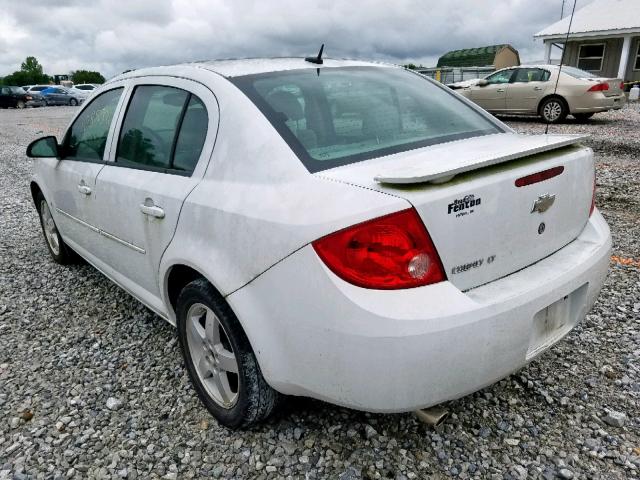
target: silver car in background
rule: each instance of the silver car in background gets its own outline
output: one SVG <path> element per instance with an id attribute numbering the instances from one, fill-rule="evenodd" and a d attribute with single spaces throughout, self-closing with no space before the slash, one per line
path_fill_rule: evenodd
<path id="1" fill-rule="evenodd" d="M 78 93 L 68 88 L 56 85 L 43 90 L 42 89 L 41 95 L 43 96 L 47 106 L 56 105 L 63 105 L 76 106 L 81 104 L 85 100 L 86 96 Z"/>
<path id="2" fill-rule="evenodd" d="M 626 100 L 621 79 L 600 78 L 590 73 L 571 66 L 562 66 L 561 72 L 558 65 L 533 65 L 501 69 L 483 79 L 476 79 L 453 83 L 448 86 L 488 111 L 497 114 L 540 115 L 545 122 L 556 123 L 563 121 L 569 114 L 582 121 L 587 120 L 596 113 L 622 108 Z"/>

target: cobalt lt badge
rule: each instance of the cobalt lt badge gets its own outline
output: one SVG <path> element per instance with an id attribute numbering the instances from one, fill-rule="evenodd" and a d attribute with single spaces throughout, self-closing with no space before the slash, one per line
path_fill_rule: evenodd
<path id="1" fill-rule="evenodd" d="M 548 210 L 553 204 L 555 200 L 555 195 L 545 194 L 538 197 L 534 203 L 532 208 L 531 213 L 537 212 L 542 213 Z"/>

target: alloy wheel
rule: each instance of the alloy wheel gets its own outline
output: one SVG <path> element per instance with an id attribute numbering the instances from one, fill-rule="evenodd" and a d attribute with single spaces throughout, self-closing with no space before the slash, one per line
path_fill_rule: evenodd
<path id="1" fill-rule="evenodd" d="M 60 255 L 60 245 L 58 231 L 48 206 L 47 202 L 43 200 L 40 206 L 40 213 L 41 217 L 46 240 L 52 252 L 56 256 Z"/>
<path id="2" fill-rule="evenodd" d="M 559 101 L 549 101 L 544 105 L 543 110 L 543 115 L 545 119 L 550 122 L 554 122 L 561 116 L 563 108 Z"/>
<path id="3" fill-rule="evenodd" d="M 238 362 L 226 332 L 218 317 L 210 308 L 201 303 L 196 303 L 189 308 L 186 318 L 187 341 L 191 358 L 200 381 L 213 401 L 224 409 L 231 409 L 237 401 L 239 389 Z"/>

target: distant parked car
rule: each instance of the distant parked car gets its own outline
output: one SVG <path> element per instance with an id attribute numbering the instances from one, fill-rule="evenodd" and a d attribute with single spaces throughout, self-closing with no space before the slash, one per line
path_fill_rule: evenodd
<path id="1" fill-rule="evenodd" d="M 79 84 L 74 86 L 73 88 L 75 88 L 79 90 L 83 90 L 89 92 L 89 93 L 96 89 L 100 85 L 92 84 Z"/>
<path id="2" fill-rule="evenodd" d="M 490 112 L 498 114 L 515 114 L 538 115 L 548 122 L 555 123 L 562 121 L 570 114 L 578 120 L 587 120 L 596 113 L 622 108 L 626 100 L 624 93 L 622 80 L 602 78 L 574 67 L 563 66 L 560 74 L 558 65 L 534 65 L 501 69 L 483 79 L 476 79 L 453 83 L 448 86 Z M 553 93 L 557 81 L 557 92 Z"/>
<path id="3" fill-rule="evenodd" d="M 43 90 L 42 95 L 44 98 L 47 105 L 66 105 L 75 106 L 80 104 L 84 101 L 85 97 L 78 94 L 65 87 L 58 86 L 54 86 Z"/>
<path id="4" fill-rule="evenodd" d="M 27 101 L 32 98 L 20 87 L 14 86 L 4 86 L 0 88 L 0 108 L 25 108 L 27 105 Z"/>
<path id="5" fill-rule="evenodd" d="M 79 89 L 74 86 L 69 88 L 69 91 L 75 95 L 76 95 L 85 99 L 92 93 L 92 90 L 89 90 Z"/>
<path id="6" fill-rule="evenodd" d="M 52 85 L 32 85 L 30 86 L 22 87 L 23 89 L 26 88 L 27 93 L 36 93 L 41 94 L 42 91 L 48 88 L 52 87 Z"/>

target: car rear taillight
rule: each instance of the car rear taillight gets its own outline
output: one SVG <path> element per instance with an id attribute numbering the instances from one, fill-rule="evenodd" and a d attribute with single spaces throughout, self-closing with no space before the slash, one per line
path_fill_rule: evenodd
<path id="1" fill-rule="evenodd" d="M 521 187 L 541 182 L 559 175 L 564 171 L 564 166 L 558 166 L 523 177 L 518 178 L 515 182 L 515 187 Z"/>
<path id="2" fill-rule="evenodd" d="M 595 174 L 594 177 L 593 184 L 593 188 L 592 199 L 590 209 L 589 216 L 591 216 L 595 208 L 596 188 L 596 183 Z"/>
<path id="3" fill-rule="evenodd" d="M 620 89 L 624 91 L 624 82 L 621 82 L 619 88 L 620 86 Z"/>
<path id="4" fill-rule="evenodd" d="M 26 97 L 25 97 L 27 101 L 33 100 L 32 99 L 32 97 L 27 95 Z"/>
<path id="5" fill-rule="evenodd" d="M 313 247 L 319 256 L 329 269 L 345 281 L 361 287 L 373 289 L 403 289 L 427 285 L 447 280 L 445 275 L 440 258 L 426 229 L 415 209 L 411 208 L 352 226 L 326 236 L 313 242 Z"/>
<path id="6" fill-rule="evenodd" d="M 609 85 L 606 83 L 599 83 L 597 84 L 592 86 L 588 91 L 589 92 L 594 92 L 605 91 L 609 90 Z"/>

